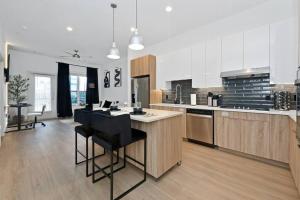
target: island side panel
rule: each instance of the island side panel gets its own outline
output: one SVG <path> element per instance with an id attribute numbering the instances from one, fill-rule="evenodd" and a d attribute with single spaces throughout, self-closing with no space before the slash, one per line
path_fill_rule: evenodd
<path id="1" fill-rule="evenodd" d="M 134 121 L 132 121 L 132 127 L 141 130 L 145 131 L 147 134 L 147 173 L 151 175 L 156 178 L 158 178 L 182 160 L 182 134 L 183 128 L 181 121 L 182 120 L 181 116 L 177 116 L 149 123 Z M 139 143 L 132 144 L 127 147 L 127 154 L 141 162 L 143 162 L 143 141 L 137 142 Z M 139 167 L 139 165 L 135 165 Z"/>

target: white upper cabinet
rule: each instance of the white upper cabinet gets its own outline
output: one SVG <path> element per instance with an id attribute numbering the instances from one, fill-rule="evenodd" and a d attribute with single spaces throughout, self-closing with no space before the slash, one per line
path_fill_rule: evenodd
<path id="1" fill-rule="evenodd" d="M 270 45 L 270 29 L 269 24 L 265 26 L 261 27 L 244 32 L 244 68 L 250 68 L 269 67 L 270 65 L 270 49 L 269 51 Z"/>
<path id="2" fill-rule="evenodd" d="M 164 89 L 166 88 L 166 82 L 168 81 L 179 80 L 190 79 L 192 78 L 191 71 L 191 48 L 184 48 L 186 49 L 182 49 L 163 55 L 157 56 L 157 88 Z"/>
<path id="3" fill-rule="evenodd" d="M 284 21 L 278 22 L 270 25 L 270 70 L 271 70 L 270 74 L 270 78 L 271 84 L 293 84 L 296 78 L 297 65 L 298 63 L 297 26 L 295 19 L 289 19 Z"/>
<path id="4" fill-rule="evenodd" d="M 167 74 L 163 74 L 166 76 L 166 80 L 169 81 L 178 80 L 191 79 L 191 49 L 189 48 L 184 48 L 186 49 L 181 49 L 170 53 L 164 56 L 164 62 L 167 70 L 166 71 Z"/>
<path id="5" fill-rule="evenodd" d="M 205 70 L 206 72 L 205 79 L 206 77 L 206 87 L 221 87 L 222 85 L 222 79 L 220 78 L 221 68 L 221 57 L 222 53 L 221 44 L 221 39 L 219 38 L 220 39 L 211 40 L 207 41 L 206 44 L 205 56 L 206 64 Z"/>
<path id="6" fill-rule="evenodd" d="M 205 67 L 205 43 L 201 43 L 201 44 L 196 45 L 191 48 L 191 53 L 192 79 L 192 87 L 195 88 L 205 88 L 206 86 L 206 80 L 205 76 L 206 72 Z"/>
<path id="7" fill-rule="evenodd" d="M 159 89 L 166 89 L 166 82 L 168 78 L 167 77 L 168 73 L 167 72 L 167 65 L 166 61 L 165 56 L 157 56 L 156 59 L 156 66 L 157 64 L 156 71 L 156 88 Z"/>
<path id="8" fill-rule="evenodd" d="M 242 31 L 241 33 L 239 33 L 223 37 L 222 40 L 222 67 L 221 69 L 223 72 L 226 71 L 238 70 L 243 69 L 244 61 L 243 56 L 244 58 L 244 35 Z"/>

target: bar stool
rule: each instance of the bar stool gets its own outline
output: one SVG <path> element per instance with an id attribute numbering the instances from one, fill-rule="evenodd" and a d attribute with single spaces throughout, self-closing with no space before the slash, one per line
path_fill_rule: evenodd
<path id="1" fill-rule="evenodd" d="M 89 145 L 88 140 L 93 134 L 94 130 L 89 127 L 90 123 L 90 119 L 92 111 L 89 111 L 85 109 L 77 109 L 76 111 L 75 109 L 74 120 L 74 121 L 79 123 L 83 125 L 80 125 L 75 127 L 75 164 L 78 165 L 84 163 L 86 164 L 86 177 L 88 177 L 92 175 L 92 173 L 89 173 L 89 169 L 88 171 L 89 165 L 89 161 L 93 160 L 91 159 L 93 158 L 89 158 L 89 152 L 88 147 Z M 83 137 L 85 138 L 85 144 L 86 150 L 85 154 L 78 150 L 78 133 Z M 85 159 L 79 162 L 78 162 L 78 154 L 79 154 Z M 104 153 L 96 156 L 95 158 L 106 155 L 105 154 L 105 150 L 104 148 Z M 119 154 L 118 151 L 117 154 Z"/>
<path id="2" fill-rule="evenodd" d="M 94 183 L 106 177 L 110 179 L 110 199 L 114 200 L 114 195 L 113 194 L 114 188 L 113 181 L 114 183 L 113 175 L 118 171 L 126 167 L 127 158 L 142 166 L 145 169 L 143 170 L 144 176 L 142 180 L 126 191 L 115 198 L 115 200 L 122 198 L 146 181 L 146 174 L 147 152 L 147 136 L 146 132 L 131 128 L 131 122 L 130 115 L 109 116 L 99 113 L 93 113 L 91 120 L 91 126 L 94 130 L 94 133 L 92 137 L 92 179 Z M 132 158 L 126 154 L 126 146 L 144 139 L 144 164 Z M 110 152 L 110 164 L 104 167 L 101 167 L 95 163 L 94 154 L 95 156 L 95 143 L 103 147 L 106 151 Z M 124 148 L 123 165 L 117 169 L 113 169 L 114 164 L 113 161 L 113 151 L 120 149 L 120 148 Z M 95 180 L 96 171 L 95 171 L 95 167 L 101 171 L 104 175 Z M 110 168 L 110 172 L 106 173 L 105 169 Z"/>

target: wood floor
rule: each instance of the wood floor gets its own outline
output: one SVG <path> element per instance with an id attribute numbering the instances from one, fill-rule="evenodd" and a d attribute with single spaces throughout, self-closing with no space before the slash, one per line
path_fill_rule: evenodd
<path id="1" fill-rule="evenodd" d="M 70 200 L 74 199 L 95 200 L 104 200 L 109 199 L 109 181 L 105 179 L 93 185 L 90 178 L 85 178 L 85 166 L 74 166 L 74 134 L 72 125 L 58 121 L 49 121 L 46 128 L 38 127 L 34 130 L 24 132 L 7 134 L 3 139 L 2 147 L 0 149 L 0 200 L 45 200 L 52 199 L 58 200 L 63 199 Z M 216 150 L 184 142 L 183 147 L 183 161 L 180 167 L 175 167 L 158 181 L 149 178 L 146 182 L 123 199 L 141 200 L 143 199 L 168 200 L 176 199 L 181 200 L 189 199 L 210 200 L 243 200 L 247 199 L 260 200 L 282 200 L 299 199 L 290 171 L 282 168 L 276 167 Z M 116 194 L 125 190 L 143 177 L 142 173 L 133 166 L 129 166 L 115 175 L 115 182 Z"/>

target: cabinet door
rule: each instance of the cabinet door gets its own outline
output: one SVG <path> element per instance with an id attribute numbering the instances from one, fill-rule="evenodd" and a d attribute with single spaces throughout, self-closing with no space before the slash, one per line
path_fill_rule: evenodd
<path id="1" fill-rule="evenodd" d="M 232 112 L 216 111 L 215 114 L 215 123 L 214 121 L 215 127 L 215 134 L 216 144 L 217 146 L 237 151 L 241 151 L 241 121 L 238 116 L 239 114 L 240 113 Z"/>
<path id="2" fill-rule="evenodd" d="M 298 61 L 298 57 L 297 52 L 298 52 L 297 41 L 297 25 L 294 19 L 287 20 L 271 24 L 270 27 L 270 78 L 271 84 L 293 84 L 296 78 L 296 74 Z"/>
<path id="3" fill-rule="evenodd" d="M 221 68 L 221 40 L 219 37 L 219 39 L 207 41 L 206 44 L 206 49 L 205 58 L 206 63 L 205 72 L 206 87 L 221 87 L 222 85 L 222 79 L 220 78 Z"/>
<path id="4" fill-rule="evenodd" d="M 181 112 L 183 113 L 182 118 L 182 126 L 180 127 L 183 127 L 182 133 L 182 137 L 185 138 L 187 138 L 186 133 L 186 109 L 184 108 L 173 108 L 172 111 Z"/>
<path id="5" fill-rule="evenodd" d="M 227 71 L 238 70 L 243 69 L 244 62 L 243 58 L 244 44 L 244 37 L 243 32 L 228 36 L 222 38 L 222 72 Z"/>
<path id="6" fill-rule="evenodd" d="M 192 72 L 192 87 L 195 88 L 204 88 L 206 87 L 205 70 L 205 43 L 201 43 L 192 47 L 191 52 L 191 56 L 192 62 L 191 60 Z"/>
<path id="7" fill-rule="evenodd" d="M 289 123 L 289 118 L 288 116 L 276 115 L 271 115 L 270 118 L 270 153 L 271 159 L 283 162 L 288 163 L 289 159 L 289 136 L 290 132 Z"/>
<path id="8" fill-rule="evenodd" d="M 269 149 L 269 125 L 269 117 L 268 115 L 247 113 L 243 120 L 242 119 L 241 141 L 241 148 L 242 152 L 253 155 L 266 158 L 270 158 Z"/>
<path id="9" fill-rule="evenodd" d="M 163 55 L 164 56 L 157 56 L 157 60 L 156 79 L 156 85 L 157 89 L 166 89 L 166 82 L 169 81 L 168 75 L 169 76 L 168 70 L 167 61 L 167 57 Z"/>
<path id="10" fill-rule="evenodd" d="M 296 122 L 291 119 L 289 121 L 290 127 L 289 125 L 290 131 L 290 137 L 289 154 L 289 165 L 296 184 L 298 187 L 299 183 L 298 168 L 298 166 L 299 166 L 297 162 L 297 152 L 299 148 L 298 146 L 298 142 L 296 138 Z"/>
<path id="11" fill-rule="evenodd" d="M 181 49 L 174 52 L 169 53 L 166 58 L 167 73 L 169 73 L 168 78 L 171 79 L 167 81 L 179 80 L 190 79 L 192 78 L 191 71 L 191 49 L 189 48 L 184 48 L 186 49 Z"/>
<path id="12" fill-rule="evenodd" d="M 270 57 L 270 29 L 269 25 L 261 27 L 252 30 L 246 31 L 244 34 L 244 68 L 250 68 L 269 67 L 270 65 L 270 61 L 269 63 Z"/>

